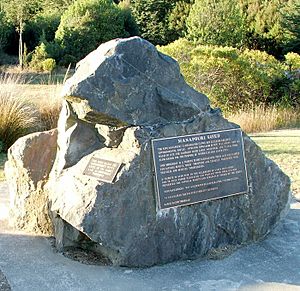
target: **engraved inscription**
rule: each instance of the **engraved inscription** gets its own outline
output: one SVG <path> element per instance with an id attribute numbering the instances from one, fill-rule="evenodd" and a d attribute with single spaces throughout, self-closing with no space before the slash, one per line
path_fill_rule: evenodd
<path id="1" fill-rule="evenodd" d="M 92 157 L 89 162 L 83 173 L 85 175 L 91 176 L 96 178 L 101 181 L 109 183 L 112 183 L 119 169 L 121 164 L 116 162 L 98 158 L 96 157 Z"/>
<path id="2" fill-rule="evenodd" d="M 186 136 L 158 139 L 152 141 L 156 178 L 159 202 L 159 208 L 163 209 L 171 207 L 192 204 L 208 200 L 216 199 L 247 192 L 248 190 L 243 148 L 243 143 L 240 129 L 234 129 L 215 132 L 197 134 Z"/>

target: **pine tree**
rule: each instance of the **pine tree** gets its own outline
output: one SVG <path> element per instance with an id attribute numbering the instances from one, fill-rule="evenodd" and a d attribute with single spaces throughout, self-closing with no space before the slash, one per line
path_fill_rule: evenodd
<path id="1" fill-rule="evenodd" d="M 196 0 L 194 5 L 192 7 L 187 21 L 188 33 L 188 38 L 203 44 L 241 47 L 244 43 L 246 35 L 245 19 L 240 8 L 237 1 L 233 0 Z"/>
<path id="2" fill-rule="evenodd" d="M 176 39 L 176 35 L 174 35 L 173 31 L 169 27 L 168 17 L 175 5 L 177 1 L 165 0 L 131 0 L 131 7 L 133 15 L 134 16 L 139 27 L 140 33 L 142 37 L 156 45 L 164 45 L 171 42 Z"/>
<path id="3" fill-rule="evenodd" d="M 300 3 L 295 3 L 297 4 L 292 5 L 289 10 L 284 14 L 283 15 L 282 23 L 287 41 L 285 50 L 288 51 L 292 51 L 296 53 L 300 53 Z"/>

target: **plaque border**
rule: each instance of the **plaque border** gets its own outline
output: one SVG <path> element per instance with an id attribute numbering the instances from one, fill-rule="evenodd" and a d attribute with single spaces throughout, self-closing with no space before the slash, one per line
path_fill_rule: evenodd
<path id="1" fill-rule="evenodd" d="M 83 172 L 83 175 L 94 178 L 95 179 L 102 182 L 106 183 L 113 184 L 113 180 L 114 181 L 117 174 L 122 164 L 123 163 L 121 163 L 114 161 L 95 156 L 92 156 L 86 165 L 86 166 Z M 112 174 L 112 179 L 108 180 L 109 179 L 103 179 L 90 175 L 89 175 L 85 173 L 88 166 L 92 158 L 97 158 L 104 161 L 108 162 L 115 163 L 118 165 L 115 170 Z"/>
<path id="2" fill-rule="evenodd" d="M 213 131 L 209 131 L 184 135 L 153 139 L 151 140 L 152 150 L 152 155 L 154 167 L 154 173 L 155 186 L 157 201 L 158 210 L 161 211 L 179 207 L 187 206 L 205 202 L 218 200 L 223 199 L 229 197 L 235 196 L 248 193 L 249 191 L 249 186 L 247 169 L 246 164 L 245 149 L 244 144 L 243 133 L 240 127 L 236 128 Z M 154 141 L 166 140 L 176 138 L 184 137 L 188 137 L 198 135 L 202 135 L 212 133 L 227 132 L 229 131 L 239 131 L 240 133 L 242 143 L 242 150 L 244 165 L 246 179 L 247 183 L 246 187 L 246 191 L 235 193 L 234 193 L 221 197 L 212 198 L 190 203 L 186 203 L 175 206 L 166 207 L 162 208 L 161 205 L 161 201 L 159 193 L 159 188 L 156 171 L 157 168 L 156 161 L 154 153 Z"/>

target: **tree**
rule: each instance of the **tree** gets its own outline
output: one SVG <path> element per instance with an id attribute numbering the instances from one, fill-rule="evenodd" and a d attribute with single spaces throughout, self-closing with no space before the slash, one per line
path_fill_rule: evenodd
<path id="1" fill-rule="evenodd" d="M 240 8 L 237 1 L 233 0 L 196 0 L 194 5 L 192 7 L 187 22 L 188 34 L 188 38 L 197 42 L 205 44 L 240 47 L 244 44 L 246 35 L 246 26 L 245 19 Z"/>
<path id="2" fill-rule="evenodd" d="M 294 3 L 296 4 L 290 6 L 288 10 L 283 12 L 282 25 L 286 39 L 286 43 L 285 50 L 288 51 L 292 51 L 296 53 L 300 53 L 300 4 L 298 3 Z"/>
<path id="3" fill-rule="evenodd" d="M 35 0 L 7 0 L 3 2 L 3 8 L 9 21 L 10 21 L 14 24 L 19 35 L 19 65 L 23 68 L 23 52 L 24 48 L 23 39 L 23 34 L 25 27 L 27 21 L 31 18 L 41 9 L 41 5 L 39 1 Z"/>
<path id="4" fill-rule="evenodd" d="M 246 15 L 246 20 L 248 29 L 247 46 L 250 48 L 264 50 L 277 57 L 282 57 L 283 51 L 286 46 L 287 34 L 284 33 L 283 22 L 283 15 L 291 11 L 291 9 L 298 0 L 239 0 L 241 6 L 244 14 Z"/>
<path id="5" fill-rule="evenodd" d="M 3 13 L 0 9 L 0 52 L 4 50 L 6 46 L 8 41 L 8 37 L 10 33 L 12 28 L 7 22 L 4 12 Z"/>
<path id="6" fill-rule="evenodd" d="M 112 0 L 79 0 L 70 5 L 69 7 L 64 13 L 61 18 L 61 21 L 55 36 L 55 40 L 60 46 L 63 51 L 63 53 L 66 64 L 77 61 L 96 48 L 100 44 L 109 40 L 120 37 L 127 37 L 132 35 L 132 31 L 127 31 L 126 29 L 132 27 L 132 22 L 129 26 L 129 19 L 128 10 L 125 11 L 117 5 Z"/>
<path id="7" fill-rule="evenodd" d="M 160 0 L 131 0 L 131 7 L 133 15 L 135 18 L 139 28 L 142 37 L 156 45 L 164 45 L 173 41 L 176 39 L 172 29 L 170 29 L 169 24 L 169 15 L 174 7 L 175 7 L 176 1 Z"/>
<path id="8" fill-rule="evenodd" d="M 169 27 L 173 32 L 176 36 L 176 39 L 180 37 L 184 37 L 186 35 L 187 29 L 186 24 L 186 20 L 190 12 L 190 10 L 194 2 L 194 0 L 181 0 L 176 3 L 176 4 L 169 16 Z"/>

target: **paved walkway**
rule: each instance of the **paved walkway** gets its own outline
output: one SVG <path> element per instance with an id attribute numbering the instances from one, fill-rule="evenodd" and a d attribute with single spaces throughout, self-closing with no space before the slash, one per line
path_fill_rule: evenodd
<path id="1" fill-rule="evenodd" d="M 8 220 L 5 209 L 8 203 L 7 190 L 5 184 L 0 184 L 0 198 L 1 212 L 0 223 L 0 270 L 0 290 L 10 291 L 8 283 L 13 291 L 36 291 L 45 290 L 65 291 L 106 290 L 110 291 L 119 290 L 123 291 L 172 290 L 176 291 L 183 290 L 219 290 L 223 291 L 230 290 L 300 290 L 300 203 L 294 202 L 288 215 L 267 239 L 259 243 L 242 248 L 227 258 L 218 261 L 206 260 L 185 261 L 144 269 L 135 269 L 86 265 L 71 260 L 58 253 L 52 248 L 50 239 L 46 237 L 35 236 L 13 231 L 7 225 Z"/>

